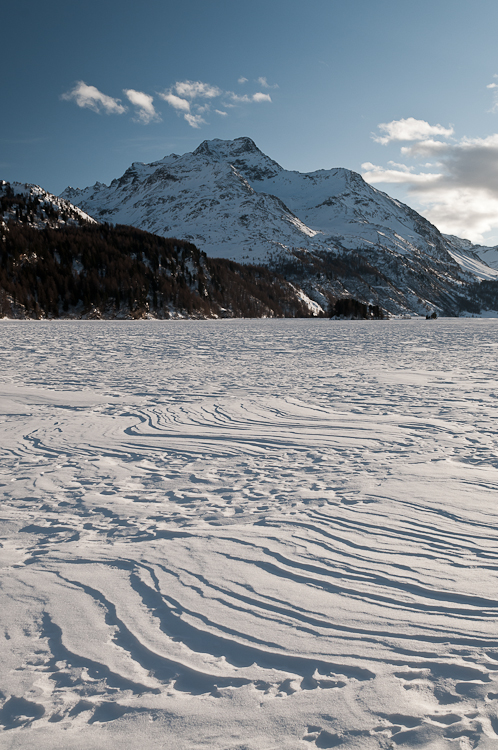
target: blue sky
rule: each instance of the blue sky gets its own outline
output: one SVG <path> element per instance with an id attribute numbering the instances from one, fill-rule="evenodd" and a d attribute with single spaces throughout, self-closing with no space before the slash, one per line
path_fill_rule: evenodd
<path id="1" fill-rule="evenodd" d="M 143 0 L 141 4 L 127 0 L 15 1 L 3 9 L 0 141 L 0 178 L 33 182 L 54 193 L 118 178 L 133 161 L 151 162 L 171 153 L 193 151 L 204 139 L 247 136 L 284 167 L 304 172 L 341 166 L 361 172 L 370 183 L 419 210 L 444 231 L 490 244 L 498 244 L 498 54 L 496 50 L 498 4 L 489 0 L 418 0 L 417 4 L 401 0 L 244 0 Z"/>

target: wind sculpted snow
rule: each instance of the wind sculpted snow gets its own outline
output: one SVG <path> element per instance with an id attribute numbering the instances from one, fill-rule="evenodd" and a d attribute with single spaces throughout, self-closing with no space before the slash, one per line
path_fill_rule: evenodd
<path id="1" fill-rule="evenodd" d="M 497 468 L 497 320 L 330 321 L 321 319 L 149 322 L 0 322 L 2 411 L 0 480 L 3 492 L 0 561 L 2 649 L 0 679 L 1 748 L 169 748 L 252 749 L 425 747 L 439 749 L 495 748 L 498 738 Z"/>

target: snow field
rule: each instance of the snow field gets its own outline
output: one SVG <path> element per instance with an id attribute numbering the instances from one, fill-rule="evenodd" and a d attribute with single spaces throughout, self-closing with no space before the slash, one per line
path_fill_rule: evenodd
<path id="1" fill-rule="evenodd" d="M 323 320 L 0 322 L 1 371 L 0 482 L 3 495 L 0 558 L 1 607 L 0 746 L 8 748 L 211 748 L 222 749 L 423 747 L 458 750 L 498 746 L 497 513 L 498 320 L 327 321 Z"/>

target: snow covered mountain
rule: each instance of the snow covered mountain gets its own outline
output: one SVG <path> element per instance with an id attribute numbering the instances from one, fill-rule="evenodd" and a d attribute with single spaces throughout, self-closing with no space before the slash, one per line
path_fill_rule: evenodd
<path id="1" fill-rule="evenodd" d="M 320 170 L 307 174 L 286 170 L 260 151 L 250 138 L 238 138 L 232 141 L 215 140 L 203 142 L 194 152 L 179 156 L 174 154 L 152 164 L 134 163 L 121 178 L 113 180 L 109 186 L 98 183 L 83 190 L 68 188 L 61 195 L 97 219 L 129 224 L 163 236 L 174 236 L 191 241 L 210 256 L 231 258 L 240 262 L 263 263 L 291 273 L 319 301 L 325 301 L 324 291 L 336 296 L 353 294 L 369 302 L 380 303 L 393 312 L 411 311 L 424 312 L 435 307 L 448 312 L 455 308 L 455 299 L 466 284 L 477 279 L 498 279 L 498 270 L 489 267 L 480 255 L 449 238 L 445 238 L 433 225 L 410 208 L 366 183 L 359 174 L 345 169 Z"/>
<path id="2" fill-rule="evenodd" d="M 364 182 L 360 175 L 345 169 L 322 170 L 308 174 L 287 171 L 261 152 L 250 138 L 239 138 L 232 141 L 205 141 L 193 152 L 182 156 L 172 155 L 152 164 L 134 163 L 123 175 L 108 186 L 99 183 L 83 190 L 68 188 L 61 195 L 100 220 L 131 224 L 160 235 L 177 235 L 195 242 L 209 255 L 229 257 L 235 260 L 267 261 L 283 251 L 298 248 L 313 250 L 374 247 L 381 244 L 406 254 L 418 248 L 429 253 L 444 252 L 444 241 L 432 225 L 417 214 Z"/>
<path id="3" fill-rule="evenodd" d="M 58 228 L 64 226 L 79 225 L 83 223 L 96 224 L 96 220 L 77 207 L 71 204 L 69 200 L 53 195 L 37 185 L 27 183 L 9 182 L 0 179 L 0 223 L 6 223 L 11 220 L 18 221 L 38 229 L 48 226 L 52 228 Z"/>

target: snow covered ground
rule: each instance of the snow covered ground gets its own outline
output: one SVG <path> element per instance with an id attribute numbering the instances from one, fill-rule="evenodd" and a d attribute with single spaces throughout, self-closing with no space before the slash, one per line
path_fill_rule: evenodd
<path id="1" fill-rule="evenodd" d="M 468 319 L 351 321 L 312 320 L 0 322 L 1 570 L 0 747 L 27 750 L 132 750 L 144 748 L 239 750 L 426 747 L 435 750 L 490 750 L 498 747 L 498 369 L 498 320 Z"/>

